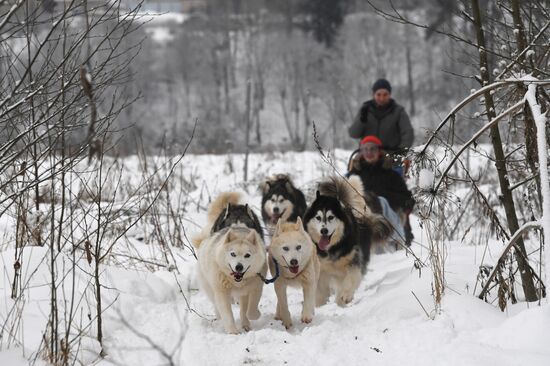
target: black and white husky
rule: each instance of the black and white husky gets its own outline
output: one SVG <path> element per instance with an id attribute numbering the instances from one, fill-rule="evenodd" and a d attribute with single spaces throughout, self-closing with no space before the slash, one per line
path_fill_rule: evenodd
<path id="1" fill-rule="evenodd" d="M 246 227 L 252 229 L 257 232 L 262 240 L 264 239 L 263 230 L 257 215 L 252 210 L 248 204 L 242 202 L 243 198 L 241 193 L 232 191 L 233 192 L 223 192 L 210 204 L 207 215 L 207 224 L 200 233 L 192 238 L 192 241 L 195 246 L 199 245 L 201 241 L 217 232 L 229 227 Z"/>
<path id="2" fill-rule="evenodd" d="M 267 179 L 260 186 L 262 193 L 262 217 L 265 224 L 269 231 L 273 231 L 279 220 L 286 222 L 296 222 L 298 217 L 302 218 L 306 210 L 307 206 L 304 194 L 299 189 L 295 187 L 288 175 L 282 174 L 277 174 Z"/>
<path id="3" fill-rule="evenodd" d="M 388 222 L 381 216 L 372 212 L 365 200 L 362 183 L 359 177 L 353 176 L 348 179 L 333 177 L 319 185 L 315 200 L 308 209 L 304 217 L 304 226 L 316 245 L 321 265 L 316 297 L 317 306 L 324 304 L 329 300 L 331 283 L 335 285 L 336 299 L 337 304 L 342 306 L 352 301 L 355 292 L 359 285 L 369 260 L 371 242 L 385 240 L 391 233 L 391 228 Z"/>

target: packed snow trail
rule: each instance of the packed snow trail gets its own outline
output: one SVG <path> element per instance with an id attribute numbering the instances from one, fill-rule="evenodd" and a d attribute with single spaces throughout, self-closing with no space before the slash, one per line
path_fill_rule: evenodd
<path id="1" fill-rule="evenodd" d="M 546 316 L 543 308 L 535 308 L 509 317 L 494 307 L 481 301 L 465 291 L 467 281 L 462 276 L 470 274 L 472 265 L 466 264 L 472 256 L 472 247 L 457 249 L 457 261 L 449 260 L 450 284 L 460 295 L 449 291 L 444 300 L 442 313 L 430 320 L 411 292 L 413 291 L 428 311 L 433 308 L 430 293 L 430 271 L 424 268 L 421 278 L 413 267 L 413 260 L 401 252 L 373 256 L 367 273 L 351 305 L 344 308 L 337 306 L 333 301 L 317 309 L 313 322 L 309 326 L 299 322 L 302 297 L 299 289 L 289 289 L 289 307 L 295 325 L 288 331 L 273 316 L 277 304 L 273 286 L 265 286 L 260 308 L 262 315 L 260 319 L 252 322 L 253 331 L 234 336 L 225 334 L 220 323 L 190 316 L 188 332 L 182 345 L 180 364 L 209 365 L 240 365 L 245 364 L 268 365 L 356 365 L 360 364 L 377 365 L 474 365 L 487 364 L 510 365 L 546 365 L 550 359 L 550 349 L 544 346 L 550 335 L 550 318 Z M 192 306 L 209 319 L 214 319 L 213 306 L 201 292 L 192 297 Z M 237 305 L 233 312 L 238 315 Z"/>

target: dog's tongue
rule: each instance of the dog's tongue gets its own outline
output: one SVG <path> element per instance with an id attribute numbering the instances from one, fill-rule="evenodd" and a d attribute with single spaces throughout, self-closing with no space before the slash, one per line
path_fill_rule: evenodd
<path id="1" fill-rule="evenodd" d="M 325 235 L 322 235 L 320 239 L 318 245 L 319 249 L 320 249 L 323 251 L 327 251 L 327 249 L 330 243 L 330 237 Z"/>
<path id="2" fill-rule="evenodd" d="M 236 282 L 240 282 L 241 281 L 243 277 L 243 273 L 233 272 L 232 275 L 233 275 Z"/>
<path id="3" fill-rule="evenodd" d="M 297 274 L 299 271 L 299 266 L 290 266 L 289 269 L 293 274 Z"/>
<path id="4" fill-rule="evenodd" d="M 277 224 L 278 221 L 281 216 L 282 215 L 277 214 L 273 214 L 271 218 L 271 222 L 273 225 Z"/>

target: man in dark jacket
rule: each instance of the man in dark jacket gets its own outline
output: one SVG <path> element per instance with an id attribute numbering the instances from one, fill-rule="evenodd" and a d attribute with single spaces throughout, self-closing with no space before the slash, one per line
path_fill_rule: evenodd
<path id="1" fill-rule="evenodd" d="M 403 178 L 391 168 L 391 160 L 385 158 L 385 154 L 382 148 L 382 141 L 375 136 L 367 136 L 361 140 L 360 147 L 360 155 L 353 160 L 350 171 L 347 175 L 359 175 L 362 181 L 365 191 L 370 191 L 385 198 L 388 202 L 392 210 L 396 212 L 400 217 L 404 227 L 406 244 L 409 246 L 413 238 L 412 232 L 408 218 L 414 206 L 415 202 L 411 192 L 409 191 Z"/>
<path id="2" fill-rule="evenodd" d="M 374 99 L 364 102 L 355 118 L 353 123 L 348 130 L 350 137 L 360 139 L 366 136 L 371 135 L 377 136 L 382 142 L 382 146 L 386 152 L 391 154 L 398 153 L 402 153 L 412 146 L 414 139 L 414 132 L 409 117 L 402 106 L 396 103 L 391 97 L 391 85 L 386 79 L 379 79 L 374 83 L 372 89 Z"/>

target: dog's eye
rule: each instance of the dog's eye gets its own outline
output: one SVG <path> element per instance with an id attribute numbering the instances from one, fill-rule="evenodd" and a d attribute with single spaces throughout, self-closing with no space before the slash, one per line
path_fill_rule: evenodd
<path id="1" fill-rule="evenodd" d="M 317 216 L 315 217 L 317 221 L 321 221 L 321 217 L 319 216 Z"/>
<path id="2" fill-rule="evenodd" d="M 279 203 L 283 203 L 283 199 L 279 199 Z"/>
<path id="3" fill-rule="evenodd" d="M 284 246 L 283 249 L 285 251 L 289 251 L 289 247 L 288 246 Z"/>
<path id="4" fill-rule="evenodd" d="M 328 219 L 327 217 L 328 221 L 332 221 L 334 218 L 334 216 L 328 216 Z"/>
<path id="5" fill-rule="evenodd" d="M 236 257 L 236 253 L 235 252 L 231 252 L 230 254 L 232 257 Z"/>
<path id="6" fill-rule="evenodd" d="M 244 255 L 244 258 L 249 258 L 250 256 L 250 254 L 248 253 Z"/>
<path id="7" fill-rule="evenodd" d="M 301 245 L 298 245 L 296 248 L 296 250 L 300 251 L 299 250 L 301 249 Z"/>

